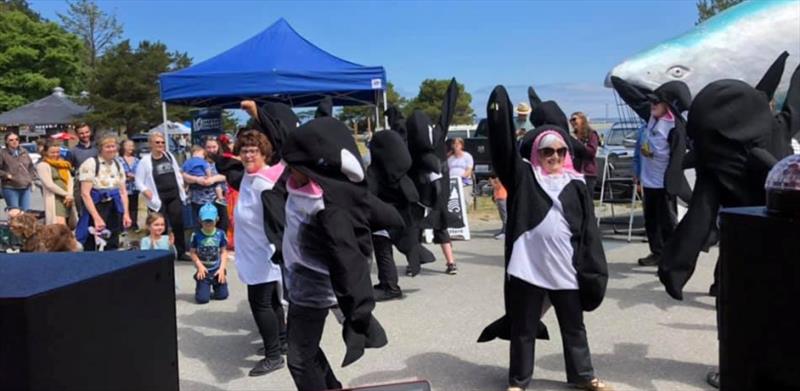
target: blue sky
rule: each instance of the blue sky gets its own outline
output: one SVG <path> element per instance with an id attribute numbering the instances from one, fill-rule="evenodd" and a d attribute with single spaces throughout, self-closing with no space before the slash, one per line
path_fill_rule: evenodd
<path id="1" fill-rule="evenodd" d="M 196 63 L 215 55 L 260 32 L 280 17 L 284 17 L 302 35 L 321 48 L 347 60 L 366 65 L 384 65 L 390 80 L 402 95 L 414 97 L 422 79 L 456 77 L 473 94 L 473 106 L 480 117 L 490 90 L 496 84 L 506 84 L 515 102 L 526 100 L 525 89 L 532 84 L 544 99 L 557 99 L 566 112 L 582 110 L 594 117 L 603 117 L 607 102 L 612 118 L 616 114 L 611 90 L 602 87 L 607 71 L 627 57 L 690 29 L 698 17 L 694 0 L 646 1 L 620 0 L 615 1 L 585 0 L 581 1 L 315 1 L 271 2 L 249 1 L 98 1 L 101 8 L 115 15 L 124 26 L 124 36 L 135 42 L 146 39 L 163 41 L 172 50 L 187 51 Z M 66 11 L 66 2 L 31 0 L 31 7 L 49 19 L 58 21 L 56 13 Z"/>

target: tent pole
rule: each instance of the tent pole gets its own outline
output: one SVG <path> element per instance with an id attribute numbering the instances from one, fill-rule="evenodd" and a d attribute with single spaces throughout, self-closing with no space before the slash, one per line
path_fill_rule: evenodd
<path id="1" fill-rule="evenodd" d="M 388 109 L 387 92 L 387 90 L 383 90 L 383 100 L 384 116 L 384 120 L 385 128 L 387 129 L 389 128 L 388 119 L 385 114 Z"/>
<path id="2" fill-rule="evenodd" d="M 165 145 L 166 151 L 170 151 L 170 142 L 168 133 L 167 116 L 167 105 L 165 101 L 162 101 L 162 108 L 163 124 L 165 141 Z"/>
<path id="3" fill-rule="evenodd" d="M 378 131 L 380 127 L 381 122 L 379 118 L 379 107 L 376 101 L 375 110 L 376 119 L 375 126 L 375 131 Z"/>

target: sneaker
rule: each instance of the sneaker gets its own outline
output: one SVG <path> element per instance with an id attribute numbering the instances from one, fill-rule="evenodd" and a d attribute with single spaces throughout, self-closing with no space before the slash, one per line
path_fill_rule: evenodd
<path id="1" fill-rule="evenodd" d="M 451 275 L 456 275 L 457 273 L 457 267 L 455 263 L 450 263 L 452 264 L 447 264 L 447 267 L 445 273 Z"/>
<path id="2" fill-rule="evenodd" d="M 395 289 L 383 288 L 378 288 L 380 289 L 375 289 L 374 294 L 374 300 L 377 302 L 387 301 L 402 298 L 403 296 L 402 292 L 399 288 Z"/>
<path id="3" fill-rule="evenodd" d="M 596 391 L 614 391 L 613 387 L 603 382 L 597 378 L 595 378 L 585 383 L 580 383 L 575 385 L 575 388 L 583 390 Z"/>
<path id="4" fill-rule="evenodd" d="M 285 361 L 283 357 L 279 357 L 277 358 L 265 358 L 259 361 L 251 371 L 249 372 L 249 376 L 253 377 L 258 376 L 262 376 L 283 368 L 285 365 Z"/>
<path id="5" fill-rule="evenodd" d="M 499 240 L 504 240 L 505 238 L 505 233 L 502 232 L 497 234 L 494 237 L 494 239 Z"/>
<path id="6" fill-rule="evenodd" d="M 651 254 L 646 257 L 638 259 L 638 264 L 641 266 L 658 266 L 660 261 L 660 256 L 653 254 Z"/>

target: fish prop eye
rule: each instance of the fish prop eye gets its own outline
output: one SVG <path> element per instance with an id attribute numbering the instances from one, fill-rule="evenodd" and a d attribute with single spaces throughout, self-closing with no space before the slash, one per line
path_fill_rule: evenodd
<path id="1" fill-rule="evenodd" d="M 668 69 L 667 73 L 674 78 L 678 79 L 682 79 L 683 78 L 689 73 L 689 69 L 683 66 L 677 65 Z"/>

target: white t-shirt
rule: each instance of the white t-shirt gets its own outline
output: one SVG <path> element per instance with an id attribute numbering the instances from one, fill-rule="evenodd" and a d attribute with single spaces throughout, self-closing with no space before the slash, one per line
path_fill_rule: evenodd
<path id="1" fill-rule="evenodd" d="M 533 229 L 522 234 L 514 243 L 508 267 L 508 274 L 541 288 L 552 290 L 575 290 L 579 288 L 577 280 L 577 272 L 573 264 L 574 250 L 570 241 L 572 236 L 569 226 L 563 214 L 563 208 L 558 196 L 572 179 L 569 175 L 562 175 L 545 182 L 541 180 L 540 185 L 553 201 L 553 205 L 546 215 L 542 222 Z"/>
<path id="2" fill-rule="evenodd" d="M 274 252 L 274 245 L 270 243 L 264 230 L 264 222 L 263 205 L 261 199 L 261 193 L 266 190 L 272 189 L 283 168 L 281 164 L 271 167 L 266 167 L 255 173 L 246 173 L 241 182 L 238 200 L 234 210 L 234 218 L 235 222 L 234 239 L 236 247 L 235 262 L 240 280 L 247 285 L 253 285 L 281 280 L 281 268 L 272 262 L 271 258 Z"/>
<path id="3" fill-rule="evenodd" d="M 641 158 L 641 182 L 643 187 L 655 189 L 664 189 L 664 179 L 670 158 L 670 148 L 668 140 L 670 132 L 675 126 L 674 120 L 663 117 L 657 120 L 651 119 L 648 125 L 643 131 L 646 132 L 642 145 Z M 649 153 L 645 153 L 644 149 L 648 149 Z"/>
<path id="4" fill-rule="evenodd" d="M 463 151 L 462 157 L 456 157 L 455 155 L 451 155 L 447 160 L 449 169 L 450 176 L 456 176 L 461 177 L 464 185 L 471 185 L 472 182 L 471 178 L 464 178 L 463 176 L 468 170 L 473 168 L 474 163 L 473 158 L 469 152 Z"/>

